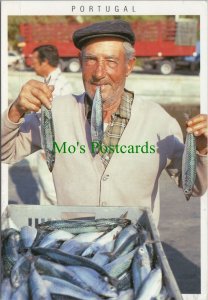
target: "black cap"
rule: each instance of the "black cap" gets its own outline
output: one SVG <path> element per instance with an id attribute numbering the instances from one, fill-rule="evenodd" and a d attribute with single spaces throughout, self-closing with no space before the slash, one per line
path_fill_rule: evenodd
<path id="1" fill-rule="evenodd" d="M 111 21 L 107 21 L 96 23 L 80 29 L 74 32 L 73 37 L 73 41 L 76 47 L 80 49 L 89 41 L 94 38 L 109 37 L 115 37 L 120 38 L 128 42 L 133 45 L 134 45 L 135 41 L 135 36 L 128 22 L 121 20 L 113 20 Z"/>

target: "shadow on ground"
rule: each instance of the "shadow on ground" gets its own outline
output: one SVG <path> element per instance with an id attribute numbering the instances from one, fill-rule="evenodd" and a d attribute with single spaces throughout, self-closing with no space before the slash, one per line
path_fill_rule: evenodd
<path id="1" fill-rule="evenodd" d="M 16 191 L 17 195 L 17 199 L 9 199 L 9 204 L 29 204 L 38 205 L 39 203 L 39 190 L 37 181 L 33 174 L 35 173 L 31 170 L 31 169 L 27 160 L 23 160 L 21 163 L 21 167 L 18 167 L 19 163 L 14 164 L 13 166 L 9 168 L 9 176 L 10 178 L 14 184 Z M 11 187 L 10 183 L 9 185 L 9 189 Z"/>
<path id="2" fill-rule="evenodd" d="M 175 277 L 179 288 L 182 294 L 200 294 L 201 292 L 201 281 L 200 268 L 193 263 L 189 260 L 180 252 L 166 243 L 162 242 L 162 245 L 168 260 L 169 264 L 174 276 Z M 189 279 L 187 282 L 187 278 Z"/>

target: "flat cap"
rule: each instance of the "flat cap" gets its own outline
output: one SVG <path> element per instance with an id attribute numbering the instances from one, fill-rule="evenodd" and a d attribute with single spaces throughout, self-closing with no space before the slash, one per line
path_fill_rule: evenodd
<path id="1" fill-rule="evenodd" d="M 74 32 L 73 37 L 73 41 L 76 47 L 80 49 L 89 41 L 94 38 L 109 37 L 115 37 L 120 38 L 134 45 L 135 41 L 135 36 L 128 22 L 121 20 L 110 20 L 112 21 L 107 21 L 95 23 L 86 27 L 80 29 Z"/>

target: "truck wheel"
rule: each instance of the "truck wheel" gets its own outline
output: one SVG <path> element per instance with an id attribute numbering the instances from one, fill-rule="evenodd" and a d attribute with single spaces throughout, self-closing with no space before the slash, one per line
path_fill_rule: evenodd
<path id="1" fill-rule="evenodd" d="M 158 66 L 157 67 L 158 71 L 162 74 L 164 75 L 168 75 L 172 74 L 174 70 L 174 66 L 170 61 L 166 60 L 159 62 Z"/>
<path id="2" fill-rule="evenodd" d="M 68 65 L 67 69 L 70 73 L 71 72 L 75 73 L 80 71 L 80 66 L 81 68 L 80 64 L 79 59 L 73 58 L 74 59 L 70 59 Z"/>

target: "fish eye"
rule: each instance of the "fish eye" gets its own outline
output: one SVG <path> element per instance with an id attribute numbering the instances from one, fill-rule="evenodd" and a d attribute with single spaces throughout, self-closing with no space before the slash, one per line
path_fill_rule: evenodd
<path id="1" fill-rule="evenodd" d="M 144 252 L 144 248 L 139 248 L 139 251 L 142 255 Z"/>

